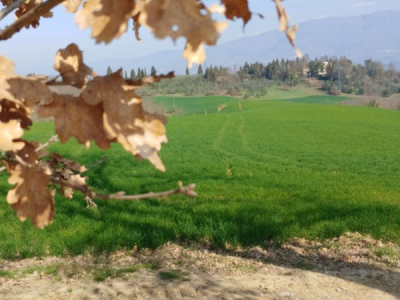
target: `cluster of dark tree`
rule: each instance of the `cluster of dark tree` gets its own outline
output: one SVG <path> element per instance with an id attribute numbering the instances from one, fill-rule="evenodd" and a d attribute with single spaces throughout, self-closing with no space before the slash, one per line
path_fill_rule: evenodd
<path id="1" fill-rule="evenodd" d="M 138 68 L 136 72 L 135 69 L 131 69 L 131 70 L 128 75 L 128 73 L 126 69 L 125 71 L 123 68 L 120 68 L 121 72 L 121 74 L 124 78 L 125 79 L 131 79 L 133 80 L 142 78 L 148 76 L 147 70 L 144 67 L 143 69 L 139 68 Z M 156 70 L 154 66 L 152 66 L 150 72 L 150 76 L 155 75 L 157 71 Z M 107 69 L 107 74 L 111 74 L 113 71 L 109 65 Z"/>

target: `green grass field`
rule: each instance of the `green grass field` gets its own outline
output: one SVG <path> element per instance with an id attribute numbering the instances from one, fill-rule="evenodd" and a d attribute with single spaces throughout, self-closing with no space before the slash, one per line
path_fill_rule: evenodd
<path id="1" fill-rule="evenodd" d="M 167 126 L 169 142 L 160 153 L 168 171 L 162 174 L 145 161 L 137 161 L 116 144 L 107 153 L 94 147 L 87 151 L 73 140 L 65 146 L 51 145 L 49 149 L 85 164 L 94 163 L 105 155 L 109 158 L 107 162 L 89 171 L 90 185 L 100 192 L 112 193 L 123 190 L 131 194 L 175 188 L 179 179 L 186 183 L 196 183 L 199 195 L 196 199 L 179 196 L 158 200 L 152 199 L 139 202 L 97 201 L 99 209 L 87 209 L 82 196 L 78 194 L 72 202 L 57 195 L 56 200 L 56 221 L 41 232 L 27 222 L 21 223 L 4 200 L 0 203 L 0 258 L 21 258 L 35 256 L 109 252 L 123 248 L 157 247 L 169 241 L 205 242 L 215 247 L 223 247 L 227 244 L 244 246 L 266 245 L 266 241 L 274 240 L 279 243 L 291 237 L 328 238 L 340 235 L 347 231 L 356 231 L 400 243 L 400 112 L 366 107 L 355 107 L 336 105 L 333 97 L 319 96 L 315 97 L 280 100 L 245 101 L 227 97 L 175 98 L 175 106 L 183 109 L 183 115 L 170 117 Z M 53 133 L 53 123 L 37 123 L 26 138 L 44 141 Z M 2 172 L 0 191 L 3 200 L 10 187 L 7 182 L 7 174 Z M 168 107 L 174 104 L 173 97 L 158 97 L 156 101 L 165 103 Z M 216 108 L 222 104 L 229 105 L 218 114 Z"/>

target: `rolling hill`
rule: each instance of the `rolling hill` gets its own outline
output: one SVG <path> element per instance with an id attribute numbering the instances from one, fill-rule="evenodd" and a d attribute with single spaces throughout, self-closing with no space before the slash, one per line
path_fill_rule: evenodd
<path id="1" fill-rule="evenodd" d="M 400 68 L 400 40 L 396 29 L 400 27 L 400 11 L 383 11 L 372 14 L 354 17 L 327 18 L 309 21 L 300 24 L 296 42 L 299 48 L 312 59 L 323 55 L 334 56 L 345 56 L 357 63 L 361 63 L 365 60 L 370 58 L 381 61 L 385 64 L 393 63 Z M 231 66 L 240 65 L 247 61 L 251 62 L 258 61 L 265 63 L 277 58 L 294 58 L 295 54 L 283 33 L 273 30 L 254 36 L 243 38 L 212 47 L 207 49 L 207 64 Z M 161 72 L 176 70 L 177 74 L 184 74 L 186 63 L 179 50 L 173 51 L 164 51 L 141 57 L 127 60 L 117 59 L 110 59 L 106 61 L 96 61 L 89 63 L 97 70 L 105 70 L 109 64 L 114 69 L 121 67 L 127 69 L 145 67 L 149 69 L 153 65 Z"/>

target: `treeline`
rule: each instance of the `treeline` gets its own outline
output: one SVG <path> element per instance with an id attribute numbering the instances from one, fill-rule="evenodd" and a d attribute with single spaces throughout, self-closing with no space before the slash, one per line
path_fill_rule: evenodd
<path id="1" fill-rule="evenodd" d="M 135 80 L 143 78 L 143 77 L 156 75 L 157 72 L 154 66 L 152 66 L 150 72 L 150 74 L 148 74 L 146 68 L 138 68 L 135 72 L 135 69 L 131 69 L 129 72 L 121 67 L 120 69 L 121 71 L 121 75 L 125 78 L 123 79 L 128 79 Z M 109 65 L 106 73 L 109 74 L 113 73 L 113 71 Z"/>
<path id="2" fill-rule="evenodd" d="M 173 94 L 182 94 L 187 96 L 204 95 L 229 95 L 238 97 L 242 97 L 246 99 L 252 97 L 260 97 L 267 94 L 267 80 L 263 79 L 256 79 L 243 82 L 232 80 L 233 76 L 229 76 L 229 80 L 214 81 L 208 80 L 202 75 L 195 74 L 197 75 L 183 76 L 177 76 L 172 79 L 166 79 L 151 85 L 142 86 L 139 91 L 142 96 L 164 95 Z"/>
<path id="3" fill-rule="evenodd" d="M 400 74 L 392 64 L 386 68 L 379 61 L 365 60 L 363 64 L 355 64 L 345 57 L 338 58 L 324 56 L 319 59 L 309 60 L 306 55 L 304 58 L 292 60 L 277 59 L 265 64 L 258 62 L 245 64 L 241 66 L 230 67 L 218 66 L 205 66 L 199 65 L 196 69 L 186 69 L 186 76 L 178 76 L 174 79 L 164 80 L 151 86 L 146 86 L 141 89 L 142 94 L 148 96 L 159 94 L 183 94 L 188 96 L 199 95 L 215 95 L 226 94 L 243 98 L 260 97 L 266 94 L 268 86 L 276 85 L 293 86 L 311 79 L 320 81 L 321 89 L 332 95 L 337 95 L 341 93 L 388 97 L 393 94 L 400 93 Z M 146 69 L 137 68 L 137 70 L 133 69 L 129 72 L 122 70 L 122 75 L 128 79 L 139 79 L 148 75 Z M 156 69 L 153 65 L 149 75 L 156 75 Z M 109 66 L 107 73 L 113 72 Z"/>
<path id="4" fill-rule="evenodd" d="M 237 73 L 241 80 L 250 79 L 258 79 L 263 78 L 284 83 L 290 86 L 294 86 L 306 78 L 314 78 L 321 81 L 321 88 L 334 96 L 342 92 L 350 94 L 355 93 L 360 95 L 377 96 L 387 97 L 396 93 L 400 93 L 400 74 L 392 64 L 387 69 L 380 62 L 369 59 L 364 61 L 364 64 L 355 64 L 350 60 L 345 57 L 337 58 L 330 58 L 325 56 L 319 59 L 309 60 L 307 58 L 292 60 L 275 60 L 265 65 L 258 62 L 250 64 L 246 63 L 240 67 Z"/>

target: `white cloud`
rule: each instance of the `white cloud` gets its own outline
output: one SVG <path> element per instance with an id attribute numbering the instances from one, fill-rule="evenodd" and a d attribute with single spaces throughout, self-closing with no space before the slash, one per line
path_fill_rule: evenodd
<path id="1" fill-rule="evenodd" d="M 325 14 L 324 16 L 323 14 L 319 16 L 318 19 L 325 19 Z"/>
<path id="2" fill-rule="evenodd" d="M 362 2 L 356 3 L 351 7 L 353 8 L 357 8 L 369 6 L 374 6 L 378 4 L 378 2 L 374 2 L 370 1 L 372 2 Z"/>

